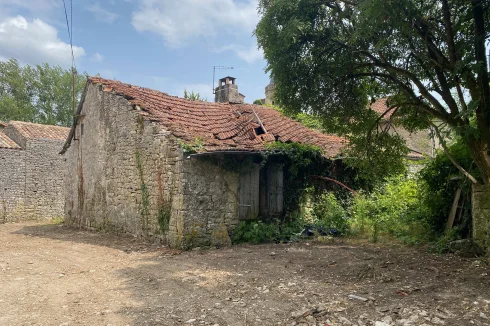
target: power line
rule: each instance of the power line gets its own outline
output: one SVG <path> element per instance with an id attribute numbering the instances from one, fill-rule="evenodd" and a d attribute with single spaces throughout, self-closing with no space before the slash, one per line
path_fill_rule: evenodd
<path id="1" fill-rule="evenodd" d="M 74 115 L 75 113 L 76 108 L 75 101 L 75 78 L 76 66 L 74 54 L 73 49 L 73 2 L 74 1 L 70 0 L 70 22 L 69 24 L 68 17 L 67 8 L 65 0 L 63 0 L 65 16 L 67 27 L 70 43 L 71 52 L 72 60 L 71 76 L 72 78 L 72 108 Z"/>
<path id="2" fill-rule="evenodd" d="M 76 69 L 76 65 L 73 48 L 73 2 L 74 1 L 70 0 L 70 21 L 69 23 L 67 8 L 65 0 L 63 0 L 65 17 L 70 44 L 71 53 L 72 59 L 72 68 Z"/>

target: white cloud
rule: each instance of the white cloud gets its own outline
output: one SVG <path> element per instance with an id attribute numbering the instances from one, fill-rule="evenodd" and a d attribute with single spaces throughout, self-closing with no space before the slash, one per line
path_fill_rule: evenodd
<path id="1" fill-rule="evenodd" d="M 109 23 L 114 23 L 119 17 L 119 15 L 108 10 L 102 7 L 101 6 L 99 2 L 95 2 L 87 8 L 88 11 L 92 13 L 95 17 L 97 21 Z"/>
<path id="2" fill-rule="evenodd" d="M 238 57 L 250 64 L 255 63 L 255 62 L 263 59 L 264 55 L 262 49 L 257 47 L 257 45 L 252 45 L 248 47 L 241 45 L 231 44 L 215 49 L 215 52 L 219 53 L 229 51 L 235 52 Z"/>
<path id="3" fill-rule="evenodd" d="M 185 45 L 193 39 L 205 37 L 220 37 L 224 35 L 241 35 L 246 34 L 250 36 L 258 21 L 257 6 L 258 0 L 237 1 L 231 0 L 149 0 L 141 0 L 141 5 L 138 11 L 133 13 L 132 22 L 135 29 L 140 32 L 151 32 L 162 36 L 169 47 L 180 47 Z"/>
<path id="4" fill-rule="evenodd" d="M 91 60 L 91 61 L 99 63 L 103 61 L 104 60 L 104 56 L 99 53 L 96 53 L 92 55 Z"/>
<path id="5" fill-rule="evenodd" d="M 7 58 L 17 58 L 21 63 L 34 64 L 45 62 L 52 64 L 58 64 L 62 66 L 67 67 L 71 65 L 71 52 L 70 45 L 60 40 L 56 29 L 38 18 L 31 21 L 26 20 L 22 15 L 16 17 L 10 17 L 0 22 L 0 57 Z M 73 48 L 75 59 L 79 58 L 85 55 L 84 48 L 75 46 Z"/>

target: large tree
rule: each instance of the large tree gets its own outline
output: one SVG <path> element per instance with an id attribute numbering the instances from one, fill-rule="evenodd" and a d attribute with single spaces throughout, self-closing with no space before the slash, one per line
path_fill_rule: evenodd
<path id="1" fill-rule="evenodd" d="M 470 150 L 483 183 L 490 184 L 490 90 L 486 51 L 489 28 L 489 0 L 260 0 L 260 10 L 262 16 L 256 30 L 259 45 L 263 48 L 270 72 L 276 83 L 276 100 L 286 109 L 304 111 L 322 116 L 328 129 L 349 136 L 353 145 L 359 145 L 377 155 L 360 156 L 366 164 L 372 164 L 374 159 L 388 155 L 400 158 L 403 154 L 400 138 L 383 132 L 376 124 L 381 119 L 368 109 L 370 101 L 389 95 L 386 117 L 391 115 L 409 131 L 431 127 L 439 134 L 449 130 L 461 137 Z"/>
<path id="2" fill-rule="evenodd" d="M 6 121 L 13 120 L 17 120 L 47 124 L 68 126 L 72 124 L 73 120 L 72 89 L 72 81 L 71 70 L 66 70 L 58 66 L 50 66 L 46 63 L 33 67 L 28 65 L 20 66 L 15 59 L 11 59 L 5 62 L 0 62 L 0 120 Z M 81 75 L 76 75 L 75 82 L 75 93 L 76 101 L 78 100 L 85 84 L 85 76 Z"/>

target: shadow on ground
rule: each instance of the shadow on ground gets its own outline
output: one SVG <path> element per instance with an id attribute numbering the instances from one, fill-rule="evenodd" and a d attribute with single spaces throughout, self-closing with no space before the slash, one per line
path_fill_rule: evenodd
<path id="1" fill-rule="evenodd" d="M 138 304 L 122 308 L 117 313 L 129 317 L 133 325 L 291 325 L 295 322 L 322 325 L 374 325 L 375 321 L 383 320 L 388 325 L 489 325 L 483 317 L 490 316 L 490 268 L 483 261 L 464 259 L 450 255 L 439 256 L 411 248 L 373 245 L 351 246 L 343 244 L 324 244 L 303 242 L 291 244 L 244 245 L 220 250 L 198 250 L 180 253 L 164 250 L 132 238 L 75 230 L 56 225 L 37 225 L 24 227 L 15 233 L 33 237 L 39 237 L 118 249 L 129 253 L 134 262 L 113 272 L 124 284 L 120 291 L 128 292 Z"/>
<path id="2" fill-rule="evenodd" d="M 62 241 L 66 241 L 93 245 L 102 246 L 125 251 L 146 251 L 156 249 L 158 246 L 138 238 L 133 237 L 126 234 L 118 235 L 102 232 L 92 232 L 69 227 L 63 224 L 41 223 L 37 224 L 24 226 L 19 230 L 12 233 L 33 237 L 38 237 Z"/>

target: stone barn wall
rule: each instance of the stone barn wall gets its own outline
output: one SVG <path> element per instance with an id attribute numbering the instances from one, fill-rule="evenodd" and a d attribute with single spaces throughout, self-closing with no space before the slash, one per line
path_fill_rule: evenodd
<path id="1" fill-rule="evenodd" d="M 25 172 L 25 151 L 20 149 L 0 149 L 0 223 L 19 220 L 23 218 L 25 214 L 25 210 L 24 206 L 25 202 L 25 187 L 26 183 Z"/>
<path id="2" fill-rule="evenodd" d="M 7 136 L 21 146 L 21 149 L 0 149 L 0 222 L 5 222 L 34 219 L 50 219 L 63 217 L 64 197 L 63 181 L 65 166 L 64 158 L 59 153 L 63 142 L 58 140 L 42 139 L 27 139 L 21 135 L 9 125 L 5 130 Z"/>
<path id="3" fill-rule="evenodd" d="M 176 138 L 158 124 L 145 120 L 133 105 L 121 96 L 102 91 L 99 85 L 89 84 L 74 139 L 65 155 L 67 162 L 65 182 L 65 221 L 70 225 L 90 229 L 101 229 L 117 233 L 126 233 L 159 240 L 174 247 L 183 247 L 229 243 L 228 229 L 238 224 L 236 200 L 232 192 L 225 191 L 227 186 L 236 192 L 238 179 L 236 174 L 218 171 L 219 167 L 212 164 L 185 157 Z M 211 238 L 222 239 L 213 242 Z"/>

